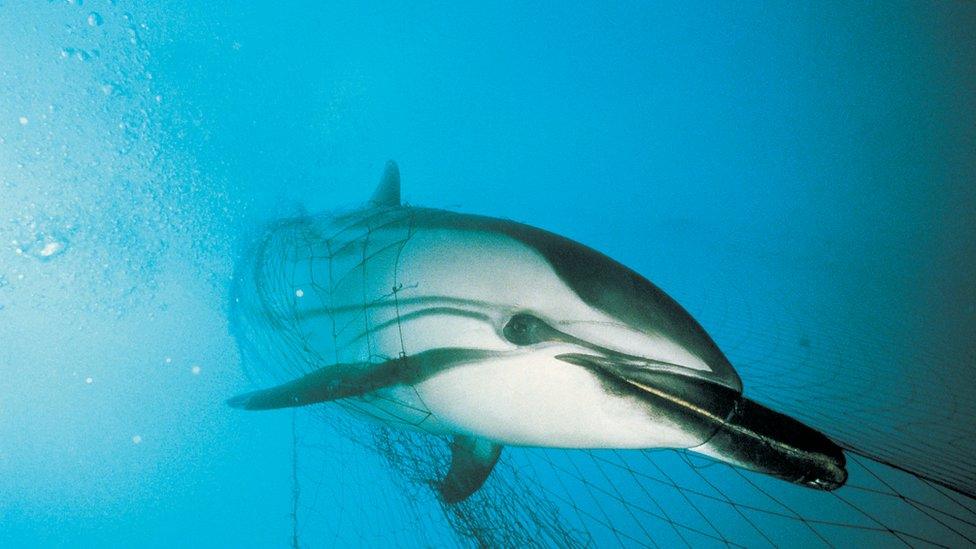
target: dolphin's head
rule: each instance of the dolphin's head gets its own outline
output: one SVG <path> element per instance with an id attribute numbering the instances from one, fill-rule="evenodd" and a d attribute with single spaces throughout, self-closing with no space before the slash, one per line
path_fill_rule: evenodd
<path id="1" fill-rule="evenodd" d="M 410 219 L 413 235 L 401 252 L 399 272 L 406 286 L 402 296 L 417 309 L 406 309 L 395 336 L 407 339 L 407 353 L 445 347 L 478 348 L 496 353 L 477 364 L 451 369 L 428 383 L 424 400 L 434 408 L 444 401 L 443 415 L 457 414 L 457 425 L 476 424 L 472 432 L 528 445 L 645 447 L 658 446 L 690 447 L 703 443 L 716 429 L 714 418 L 724 419 L 742 392 L 742 382 L 732 366 L 705 331 L 685 309 L 641 275 L 589 247 L 545 231 L 510 221 L 432 211 L 414 214 Z M 604 433 L 587 432 L 584 423 Z M 697 418 L 698 412 L 709 414 L 709 419 Z"/>
<path id="2" fill-rule="evenodd" d="M 452 289 L 432 280 L 418 281 L 418 287 L 439 286 L 461 299 L 494 303 L 509 315 L 499 333 L 512 344 L 530 345 L 558 342 L 573 345 L 579 353 L 599 361 L 610 360 L 707 381 L 741 394 L 742 383 L 735 369 L 699 323 L 677 302 L 643 276 L 598 251 L 553 233 L 508 220 L 435 212 L 428 222 L 422 214 L 410 218 L 415 229 L 429 228 L 435 235 L 426 242 L 411 245 L 430 256 L 423 266 L 435 266 L 430 276 L 445 279 Z"/>
<path id="3" fill-rule="evenodd" d="M 732 365 L 698 322 L 683 307 L 641 275 L 591 248 L 543 230 L 503 220 L 441 213 L 411 217 L 414 238 L 400 251 L 400 274 L 414 280 L 405 296 L 417 296 L 423 308 L 400 324 L 398 333 L 424 349 L 442 347 L 476 348 L 488 352 L 483 358 L 448 368 L 419 385 L 424 402 L 436 414 L 472 434 L 511 444 L 578 447 L 657 447 L 690 448 L 709 456 L 816 488 L 834 489 L 846 480 L 842 451 L 821 433 L 743 397 L 741 380 Z"/>
<path id="4" fill-rule="evenodd" d="M 741 380 L 729 361 L 698 322 L 678 303 L 650 281 L 627 267 L 599 252 L 560 236 L 530 227 L 508 224 L 507 232 L 538 251 L 552 268 L 554 273 L 595 316 L 604 316 L 611 321 L 574 322 L 570 319 L 560 319 L 564 334 L 550 336 L 570 339 L 588 350 L 572 359 L 576 361 L 591 357 L 595 361 L 627 364 L 631 368 L 670 373 L 719 385 L 738 393 L 742 391 Z M 541 285 L 552 281 L 539 280 Z"/>

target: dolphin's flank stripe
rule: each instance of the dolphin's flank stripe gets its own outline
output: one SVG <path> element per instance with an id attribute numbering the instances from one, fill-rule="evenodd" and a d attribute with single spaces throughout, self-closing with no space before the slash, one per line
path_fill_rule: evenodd
<path id="1" fill-rule="evenodd" d="M 395 325 L 399 323 L 427 316 L 442 315 L 460 317 L 464 317 L 484 321 L 489 321 L 490 317 L 482 313 L 450 307 L 433 307 L 403 314 L 381 323 L 371 326 L 368 331 L 363 331 L 357 334 L 352 342 L 366 337 L 369 332 L 381 330 Z"/>
<path id="2" fill-rule="evenodd" d="M 390 297 L 385 297 L 365 304 L 343 305 L 330 308 L 311 308 L 290 314 L 289 317 L 300 320 L 325 316 L 331 316 L 351 312 L 382 308 L 390 308 L 400 306 L 438 302 L 456 305 L 464 305 L 486 309 L 497 307 L 489 302 L 443 296 L 422 296 L 407 298 L 401 298 L 396 302 Z"/>

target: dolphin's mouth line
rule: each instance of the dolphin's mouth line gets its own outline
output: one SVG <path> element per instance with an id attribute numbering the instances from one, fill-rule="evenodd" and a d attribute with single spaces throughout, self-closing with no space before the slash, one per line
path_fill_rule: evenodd
<path id="1" fill-rule="evenodd" d="M 568 343 L 573 343 L 602 354 L 594 355 L 582 353 L 567 353 L 558 355 L 554 358 L 576 365 L 587 367 L 596 367 L 603 371 L 612 372 L 620 378 L 633 384 L 627 377 L 619 374 L 621 367 L 633 369 L 647 368 L 655 372 L 672 374 L 690 379 L 694 379 L 718 385 L 731 391 L 736 390 L 719 379 L 710 375 L 709 371 L 700 370 L 661 360 L 631 355 L 572 338 Z"/>
<path id="2" fill-rule="evenodd" d="M 661 401 L 666 409 L 670 409 L 677 421 L 687 423 L 689 429 L 703 431 L 702 443 L 689 449 L 730 464 L 772 475 L 788 481 L 823 490 L 832 490 L 844 485 L 847 477 L 842 449 L 821 433 L 792 418 L 769 409 L 716 382 L 689 374 L 687 368 L 677 371 L 666 369 L 643 370 L 633 364 L 615 361 L 609 358 L 577 353 L 556 355 L 559 360 L 600 372 L 623 384 Z"/>
<path id="3" fill-rule="evenodd" d="M 823 454 L 800 449 L 772 438 L 756 431 L 730 421 L 737 413 L 742 399 L 737 399 L 728 414 L 724 417 L 719 416 L 702 407 L 664 391 L 632 380 L 624 379 L 624 381 L 644 391 L 674 403 L 698 414 L 716 423 L 716 430 L 702 445 L 707 445 L 718 433 L 721 428 L 726 428 L 738 435 L 760 439 L 766 444 L 773 446 L 786 453 L 794 454 L 803 459 L 822 460 L 826 463 L 827 459 Z"/>
<path id="4" fill-rule="evenodd" d="M 654 395 L 678 405 L 720 425 L 725 425 L 727 421 L 735 412 L 735 405 L 724 418 L 708 410 L 689 401 L 662 390 L 631 380 L 624 378 L 620 378 L 627 383 L 646 392 Z M 709 442 L 706 439 L 705 443 Z"/>
<path id="5" fill-rule="evenodd" d="M 629 354 L 599 345 L 582 339 L 562 331 L 548 324 L 543 324 L 536 327 L 541 331 L 541 342 L 560 342 L 578 346 L 596 353 L 596 355 L 581 353 L 567 353 L 556 356 L 555 358 L 578 365 L 591 364 L 605 370 L 615 370 L 623 366 L 634 369 L 650 368 L 658 372 L 666 372 L 685 377 L 700 379 L 723 387 L 739 393 L 740 389 L 733 386 L 710 370 L 702 370 L 663 360 Z"/>
<path id="6" fill-rule="evenodd" d="M 725 423 L 734 412 L 736 402 L 742 397 L 739 393 L 719 383 L 689 373 L 688 369 L 670 363 L 644 359 L 632 360 L 636 357 L 628 357 L 624 360 L 616 360 L 607 356 L 597 356 L 580 353 L 557 354 L 556 359 L 605 374 L 642 392 L 657 397 L 715 425 L 715 430 Z M 668 390 L 655 386 L 638 377 L 656 377 L 660 385 L 666 385 L 671 382 L 672 387 Z M 695 402 L 689 397 L 694 394 L 711 397 L 707 402 Z M 648 365 L 654 365 L 654 369 L 643 369 Z"/>

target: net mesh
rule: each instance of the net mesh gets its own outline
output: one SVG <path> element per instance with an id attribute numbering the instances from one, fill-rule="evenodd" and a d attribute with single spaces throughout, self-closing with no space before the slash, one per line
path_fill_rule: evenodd
<path id="1" fill-rule="evenodd" d="M 444 438 L 421 432 L 429 413 L 417 392 L 383 393 L 302 410 L 295 415 L 295 545 L 439 545 L 447 542 L 479 546 L 637 546 L 926 545 L 950 547 L 976 544 L 976 503 L 963 493 L 974 493 L 973 405 L 965 382 L 946 376 L 948 357 L 856 331 L 831 308 L 790 287 L 762 289 L 764 298 L 757 300 L 730 278 L 714 272 L 711 287 L 724 289 L 721 293 L 689 293 L 684 300 L 738 367 L 750 397 L 811 424 L 848 448 L 849 480 L 844 488 L 830 493 L 806 489 L 682 451 L 567 450 L 507 448 L 485 486 L 462 504 L 443 505 L 432 488 L 449 468 L 450 451 Z M 399 279 L 399 256 L 416 231 L 414 209 L 391 209 L 367 215 L 293 219 L 271 229 L 252 257 L 255 276 L 243 276 L 237 296 L 243 319 L 237 327 L 256 380 L 281 382 L 334 363 L 378 363 L 409 352 L 401 322 L 416 312 L 410 291 L 419 281 Z M 356 416 L 372 416 L 386 423 L 364 421 Z"/>

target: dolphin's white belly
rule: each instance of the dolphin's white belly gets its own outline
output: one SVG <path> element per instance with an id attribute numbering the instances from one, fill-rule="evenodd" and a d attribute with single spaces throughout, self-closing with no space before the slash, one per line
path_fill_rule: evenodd
<path id="1" fill-rule="evenodd" d="M 578 448 L 621 448 L 692 447 L 702 442 L 667 421 L 658 421 L 637 399 L 608 392 L 594 375 L 586 370 L 557 360 L 541 351 L 517 357 L 507 357 L 450 368 L 416 385 L 413 389 L 433 415 L 427 425 L 437 430 L 474 435 L 508 445 Z"/>

